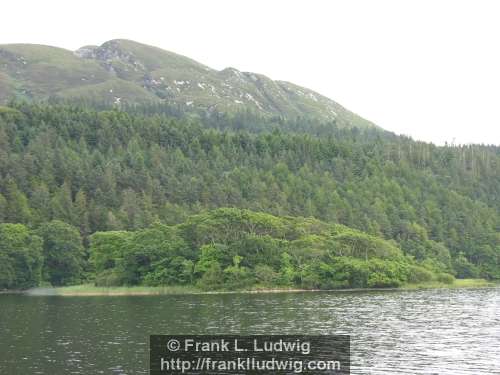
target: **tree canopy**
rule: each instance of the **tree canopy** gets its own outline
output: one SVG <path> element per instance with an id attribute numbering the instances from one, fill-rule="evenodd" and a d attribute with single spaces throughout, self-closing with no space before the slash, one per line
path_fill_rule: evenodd
<path id="1" fill-rule="evenodd" d="M 374 129 L 348 129 L 303 119 L 292 121 L 256 117 L 246 113 L 229 116 L 218 115 L 197 119 L 172 117 L 172 113 L 153 106 L 132 107 L 122 110 L 58 104 L 38 104 L 12 103 L 11 110 L 0 113 L 0 221 L 3 225 L 22 224 L 33 247 L 33 254 L 40 254 L 36 241 L 41 241 L 45 280 L 54 284 L 72 283 L 98 273 L 108 282 L 162 284 L 176 280 L 180 283 L 193 282 L 200 273 L 196 258 L 206 253 L 207 279 L 222 275 L 228 280 L 245 280 L 252 271 L 259 280 L 282 280 L 316 283 L 313 274 L 331 275 L 354 270 L 362 277 L 383 268 L 364 268 L 366 263 L 399 262 L 400 256 L 409 257 L 430 272 L 447 272 L 462 277 L 500 278 L 500 148 L 486 145 L 448 146 L 440 147 Z M 11 251 L 24 247 L 18 244 L 15 248 L 3 244 L 2 287 L 22 286 L 39 282 L 41 277 L 34 275 L 16 281 L 18 260 Z M 95 258 L 93 251 L 100 242 L 109 248 L 105 256 Z M 324 254 L 339 260 L 325 266 L 318 260 Z M 295 272 L 303 257 L 307 258 L 305 274 Z M 367 278 L 365 284 L 384 285 L 384 280 Z M 154 237 L 162 233 L 163 242 L 153 243 L 145 230 Z M 235 246 L 246 248 L 246 254 L 234 253 Z M 269 259 L 256 264 L 263 251 Z M 325 227 L 332 231 L 332 236 L 324 239 Z M 233 211 L 217 210 L 224 207 L 239 208 Z M 168 271 L 157 271 L 158 263 Z M 213 262 L 214 253 L 223 258 Z M 296 217 L 307 217 L 297 224 Z"/>

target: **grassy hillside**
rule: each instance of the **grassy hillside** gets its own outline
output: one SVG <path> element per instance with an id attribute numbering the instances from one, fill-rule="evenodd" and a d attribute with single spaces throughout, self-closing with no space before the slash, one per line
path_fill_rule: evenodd
<path id="1" fill-rule="evenodd" d="M 91 84 L 79 87 L 61 90 L 58 95 L 68 99 L 91 98 L 101 98 L 104 102 L 118 104 L 122 102 L 121 98 L 125 98 L 135 103 L 139 103 L 157 101 L 158 99 L 155 95 L 143 88 L 130 82 L 118 78 L 114 79 L 110 79 L 101 83 Z"/>
<path id="2" fill-rule="evenodd" d="M 374 125 L 342 107 L 335 102 L 313 91 L 290 83 L 272 80 L 264 75 L 239 71 L 233 68 L 217 71 L 186 57 L 154 47 L 127 40 L 111 40 L 100 46 L 86 46 L 74 52 L 54 47 L 24 44 L 0 45 L 0 103 L 4 103 L 10 98 L 20 98 L 38 101 L 52 97 L 67 99 L 82 99 L 116 104 L 127 103 L 161 102 L 180 107 L 187 111 L 207 113 L 233 113 L 249 111 L 266 116 L 278 116 L 290 119 L 306 117 L 335 122 L 340 126 L 370 127 Z"/>
<path id="3" fill-rule="evenodd" d="M 36 99 L 56 95 L 60 90 L 97 83 L 110 79 L 111 75 L 95 61 L 80 59 L 70 51 L 59 48 L 37 45 L 30 45 L 17 44 L 13 45 L 4 45 L 0 47 L 0 71 L 13 83 L 8 94 Z"/>

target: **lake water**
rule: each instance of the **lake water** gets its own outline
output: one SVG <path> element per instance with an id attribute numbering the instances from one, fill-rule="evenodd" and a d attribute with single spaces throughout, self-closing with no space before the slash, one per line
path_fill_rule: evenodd
<path id="1" fill-rule="evenodd" d="M 76 297 L 0 295 L 0 374 L 45 374 L 52 375 L 75 374 L 147 374 L 149 334 L 351 334 L 352 374 L 500 374 L 500 288 L 448 290 L 295 293 L 107 297 Z"/>

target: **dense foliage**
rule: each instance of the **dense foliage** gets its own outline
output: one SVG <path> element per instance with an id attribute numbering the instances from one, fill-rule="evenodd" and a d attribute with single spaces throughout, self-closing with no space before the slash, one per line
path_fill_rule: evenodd
<path id="1" fill-rule="evenodd" d="M 0 111 L 0 223 L 4 222 L 0 236 L 0 287 L 26 287 L 44 280 L 56 285 L 75 283 L 96 272 L 102 280 L 129 283 L 190 283 L 202 279 L 208 284 L 224 275 L 224 282 L 251 280 L 287 280 L 295 285 L 303 285 L 317 273 L 336 286 L 338 274 L 358 275 L 348 285 L 387 285 L 383 277 L 374 276 L 376 269 L 399 273 L 401 263 L 415 271 L 397 279 L 433 277 L 429 273 L 449 272 L 459 277 L 499 278 L 500 238 L 500 148 L 491 146 L 436 146 L 372 129 L 360 130 L 304 121 L 286 122 L 260 119 L 247 114 L 198 120 L 174 119 L 153 107 L 129 108 L 125 111 L 91 109 L 66 105 L 14 104 Z M 285 233 L 263 233 L 252 239 L 253 231 L 235 231 L 232 226 L 193 228 L 189 226 L 198 213 L 220 207 L 238 207 L 280 216 L 310 217 L 356 229 L 337 234 L 334 245 L 303 228 L 304 234 L 293 239 Z M 316 249 L 324 251 L 329 261 L 307 262 L 314 271 L 306 277 L 285 270 L 298 267 L 297 259 L 287 249 L 291 244 L 312 258 Z M 254 259 L 245 241 L 257 248 L 256 242 L 279 255 L 264 262 Z M 370 258 L 372 248 L 384 248 L 390 256 Z M 100 242 L 108 250 L 98 256 L 93 251 Z M 136 259 L 147 259 L 156 265 L 143 264 Z M 42 274 L 39 268 L 43 257 L 45 266 Z M 311 281 L 311 285 L 326 286 L 322 283 Z M 293 267 L 286 266 L 288 256 Z"/>
<path id="2" fill-rule="evenodd" d="M 42 280 L 42 266 L 43 262 L 42 249 L 42 242 L 41 238 L 33 234 L 23 224 L 0 224 L 0 288 L 4 289 L 13 288 L 27 288 L 39 285 Z"/>
<path id="3" fill-rule="evenodd" d="M 453 282 L 452 268 L 436 257 L 420 262 L 403 254 L 394 241 L 387 241 L 338 224 L 328 224 L 312 218 L 278 217 L 267 214 L 232 208 L 222 208 L 188 217 L 182 224 L 170 226 L 157 222 L 146 228 L 133 231 L 110 231 L 93 233 L 90 237 L 87 277 L 100 286 L 141 285 L 193 285 L 206 290 L 263 287 L 336 288 L 351 287 L 396 287 L 408 282 L 439 281 Z M 79 265 L 85 261 L 85 255 L 80 250 L 75 229 L 64 223 L 55 220 L 36 232 L 43 234 L 30 241 L 30 232 L 23 224 L 0 224 L 1 233 L 14 229 L 23 234 L 24 242 L 11 250 L 11 256 L 20 258 L 26 254 L 38 254 L 37 273 L 30 272 L 30 281 L 4 283 L 4 287 L 12 286 L 23 287 L 35 285 L 40 281 L 41 246 L 44 250 L 44 280 L 56 285 L 78 282 L 83 275 Z M 1 249 L 8 248 L 12 241 L 11 234 L 0 241 Z M 24 260 L 15 271 L 22 272 L 28 261 Z"/>

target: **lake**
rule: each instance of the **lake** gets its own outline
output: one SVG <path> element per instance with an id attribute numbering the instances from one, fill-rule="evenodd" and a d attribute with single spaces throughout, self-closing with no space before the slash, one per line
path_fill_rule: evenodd
<path id="1" fill-rule="evenodd" d="M 228 294 L 112 297 L 77 297 L 0 295 L 0 374 L 49 374 L 147 374 L 149 334 L 351 334 L 352 374 L 500 374 L 500 288 L 482 289 L 466 289 L 403 291 L 331 292 L 309 292 L 258 294 Z"/>

